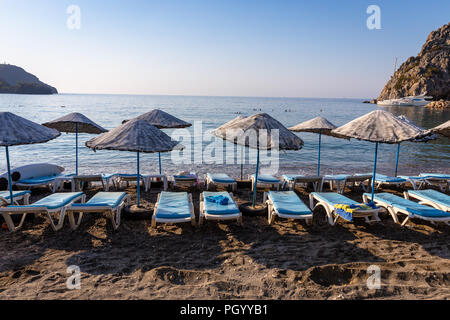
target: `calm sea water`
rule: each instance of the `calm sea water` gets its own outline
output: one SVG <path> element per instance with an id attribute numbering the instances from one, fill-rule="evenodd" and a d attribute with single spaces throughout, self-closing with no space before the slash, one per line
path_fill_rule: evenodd
<path id="1" fill-rule="evenodd" d="M 234 118 L 240 113 L 245 116 L 260 112 L 266 112 L 288 127 L 321 115 L 338 126 L 378 108 L 376 105 L 363 104 L 361 99 L 264 98 L 167 96 L 109 95 L 87 95 L 61 94 L 50 96 L 22 95 L 0 95 L 0 111 L 9 111 L 33 121 L 40 123 L 46 122 L 72 112 L 80 112 L 107 129 L 111 129 L 121 124 L 122 120 L 131 118 L 156 108 L 161 109 L 191 123 L 202 119 L 203 131 L 209 131 Z M 372 171 L 374 143 L 353 140 L 349 141 L 328 137 L 322 137 L 322 174 L 361 172 Z M 450 138 L 442 138 L 426 143 L 402 143 L 399 168 L 399 174 L 417 174 L 421 172 L 450 172 Z M 10 147 L 12 167 L 35 163 L 46 162 L 64 166 L 68 173 L 74 172 L 75 162 L 74 152 L 75 134 L 62 134 L 59 138 L 44 144 Z M 92 135 L 80 134 L 80 173 L 131 173 L 136 171 L 136 155 L 130 152 L 108 151 L 100 151 L 94 152 L 84 147 L 84 142 L 92 138 Z M 298 133 L 305 143 L 301 151 L 280 152 L 280 173 L 316 173 L 318 134 Z M 422 128 L 430 128 L 450 119 L 450 111 L 432 111 L 422 107 L 389 107 L 384 109 L 397 115 L 404 114 Z M 163 171 L 169 175 L 182 170 L 188 170 L 200 173 L 211 172 L 226 172 L 236 177 L 239 175 L 239 165 L 197 164 L 174 165 L 169 154 L 162 154 Z M 392 175 L 394 171 L 396 151 L 396 145 L 380 145 L 378 167 L 380 172 Z M 158 158 L 156 154 L 143 154 L 142 159 L 142 173 L 158 172 Z M 0 155 L 0 172 L 6 171 L 6 161 L 4 154 Z M 244 165 L 244 174 L 254 172 L 254 164 Z M 188 128 L 189 132 L 194 136 L 194 128 Z M 203 148 L 212 142 L 205 141 Z M 173 130 L 165 130 L 170 135 Z"/>

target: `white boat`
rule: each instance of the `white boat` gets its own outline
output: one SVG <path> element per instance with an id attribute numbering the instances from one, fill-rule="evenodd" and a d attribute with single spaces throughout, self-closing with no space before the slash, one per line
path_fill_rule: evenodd
<path id="1" fill-rule="evenodd" d="M 410 96 L 401 98 L 384 100 L 382 101 L 377 101 L 377 104 L 383 106 L 420 106 L 418 107 L 424 106 L 430 103 L 433 97 L 422 94 L 423 95 L 415 96 Z"/>

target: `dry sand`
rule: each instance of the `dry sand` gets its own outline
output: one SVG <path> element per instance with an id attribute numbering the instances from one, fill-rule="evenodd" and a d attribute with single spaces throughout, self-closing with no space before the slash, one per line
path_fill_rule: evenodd
<path id="1" fill-rule="evenodd" d="M 201 228 L 194 228 L 189 225 L 161 225 L 156 229 L 150 229 L 150 215 L 140 217 L 123 215 L 122 224 L 118 231 L 113 231 L 109 220 L 102 214 L 85 215 L 79 230 L 71 231 L 67 223 L 62 231 L 54 233 L 44 216 L 27 222 L 22 230 L 14 234 L 0 230 L 0 299 L 367 299 L 450 299 L 450 227 L 414 220 L 407 228 L 396 225 L 388 215 L 382 215 L 383 222 L 372 225 L 363 222 L 341 223 L 333 227 L 317 224 L 308 226 L 302 222 L 278 219 L 272 227 L 267 224 L 266 216 L 244 216 L 244 226 L 240 227 L 234 222 L 222 223 L 208 222 Z M 82 274 L 80 290 L 68 290 L 65 283 L 68 278 L 67 266 L 78 265 Z M 381 268 L 382 286 L 377 290 L 367 288 L 367 267 L 375 264 Z M 148 193 L 143 193 L 144 202 L 151 208 L 159 191 L 155 189 Z M 250 200 L 251 194 L 248 189 L 234 194 L 239 203 Z M 352 191 L 345 194 L 361 202 L 361 192 Z M 299 187 L 297 192 L 307 204 L 307 192 Z M 197 216 L 199 195 L 196 191 L 193 196 Z M 126 190 L 135 198 L 135 190 L 131 187 Z M 42 193 L 33 196 L 33 202 L 46 194 Z M 87 192 L 91 197 L 98 189 Z M 399 194 L 401 190 L 387 190 Z"/>

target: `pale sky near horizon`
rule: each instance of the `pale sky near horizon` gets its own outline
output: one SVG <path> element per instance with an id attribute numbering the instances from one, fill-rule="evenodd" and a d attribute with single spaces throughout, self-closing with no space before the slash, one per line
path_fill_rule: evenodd
<path id="1" fill-rule="evenodd" d="M 149 1 L 53 0 L 0 0 L 0 61 L 18 65 L 64 93 L 164 94 L 181 95 L 286 97 L 375 98 L 392 74 L 396 56 L 399 60 L 399 65 L 409 57 L 417 55 L 430 32 L 449 22 L 450 1 L 438 0 L 421 1 L 415 0 L 382 1 L 370 0 L 318 1 L 212 0 L 206 1 L 172 0 Z M 381 30 L 369 30 L 366 25 L 368 6 L 375 4 L 381 8 Z M 71 31 L 65 24 L 70 15 L 66 12 L 69 5 L 78 5 L 81 11 L 81 29 Z"/>

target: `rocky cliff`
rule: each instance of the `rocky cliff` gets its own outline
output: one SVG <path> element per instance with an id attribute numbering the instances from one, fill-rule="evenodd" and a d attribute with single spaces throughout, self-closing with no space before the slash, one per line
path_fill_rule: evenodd
<path id="1" fill-rule="evenodd" d="M 439 99 L 450 100 L 450 22 L 437 30 L 430 33 L 418 56 L 410 58 L 400 66 L 393 76 L 385 86 L 377 100 L 385 100 L 391 98 L 397 98 L 418 95 L 425 93 L 437 100 Z"/>
<path id="2" fill-rule="evenodd" d="M 37 77 L 27 72 L 23 69 L 17 66 L 6 64 L 0 64 L 0 93 L 30 94 L 58 94 L 57 89 L 40 81 Z"/>

